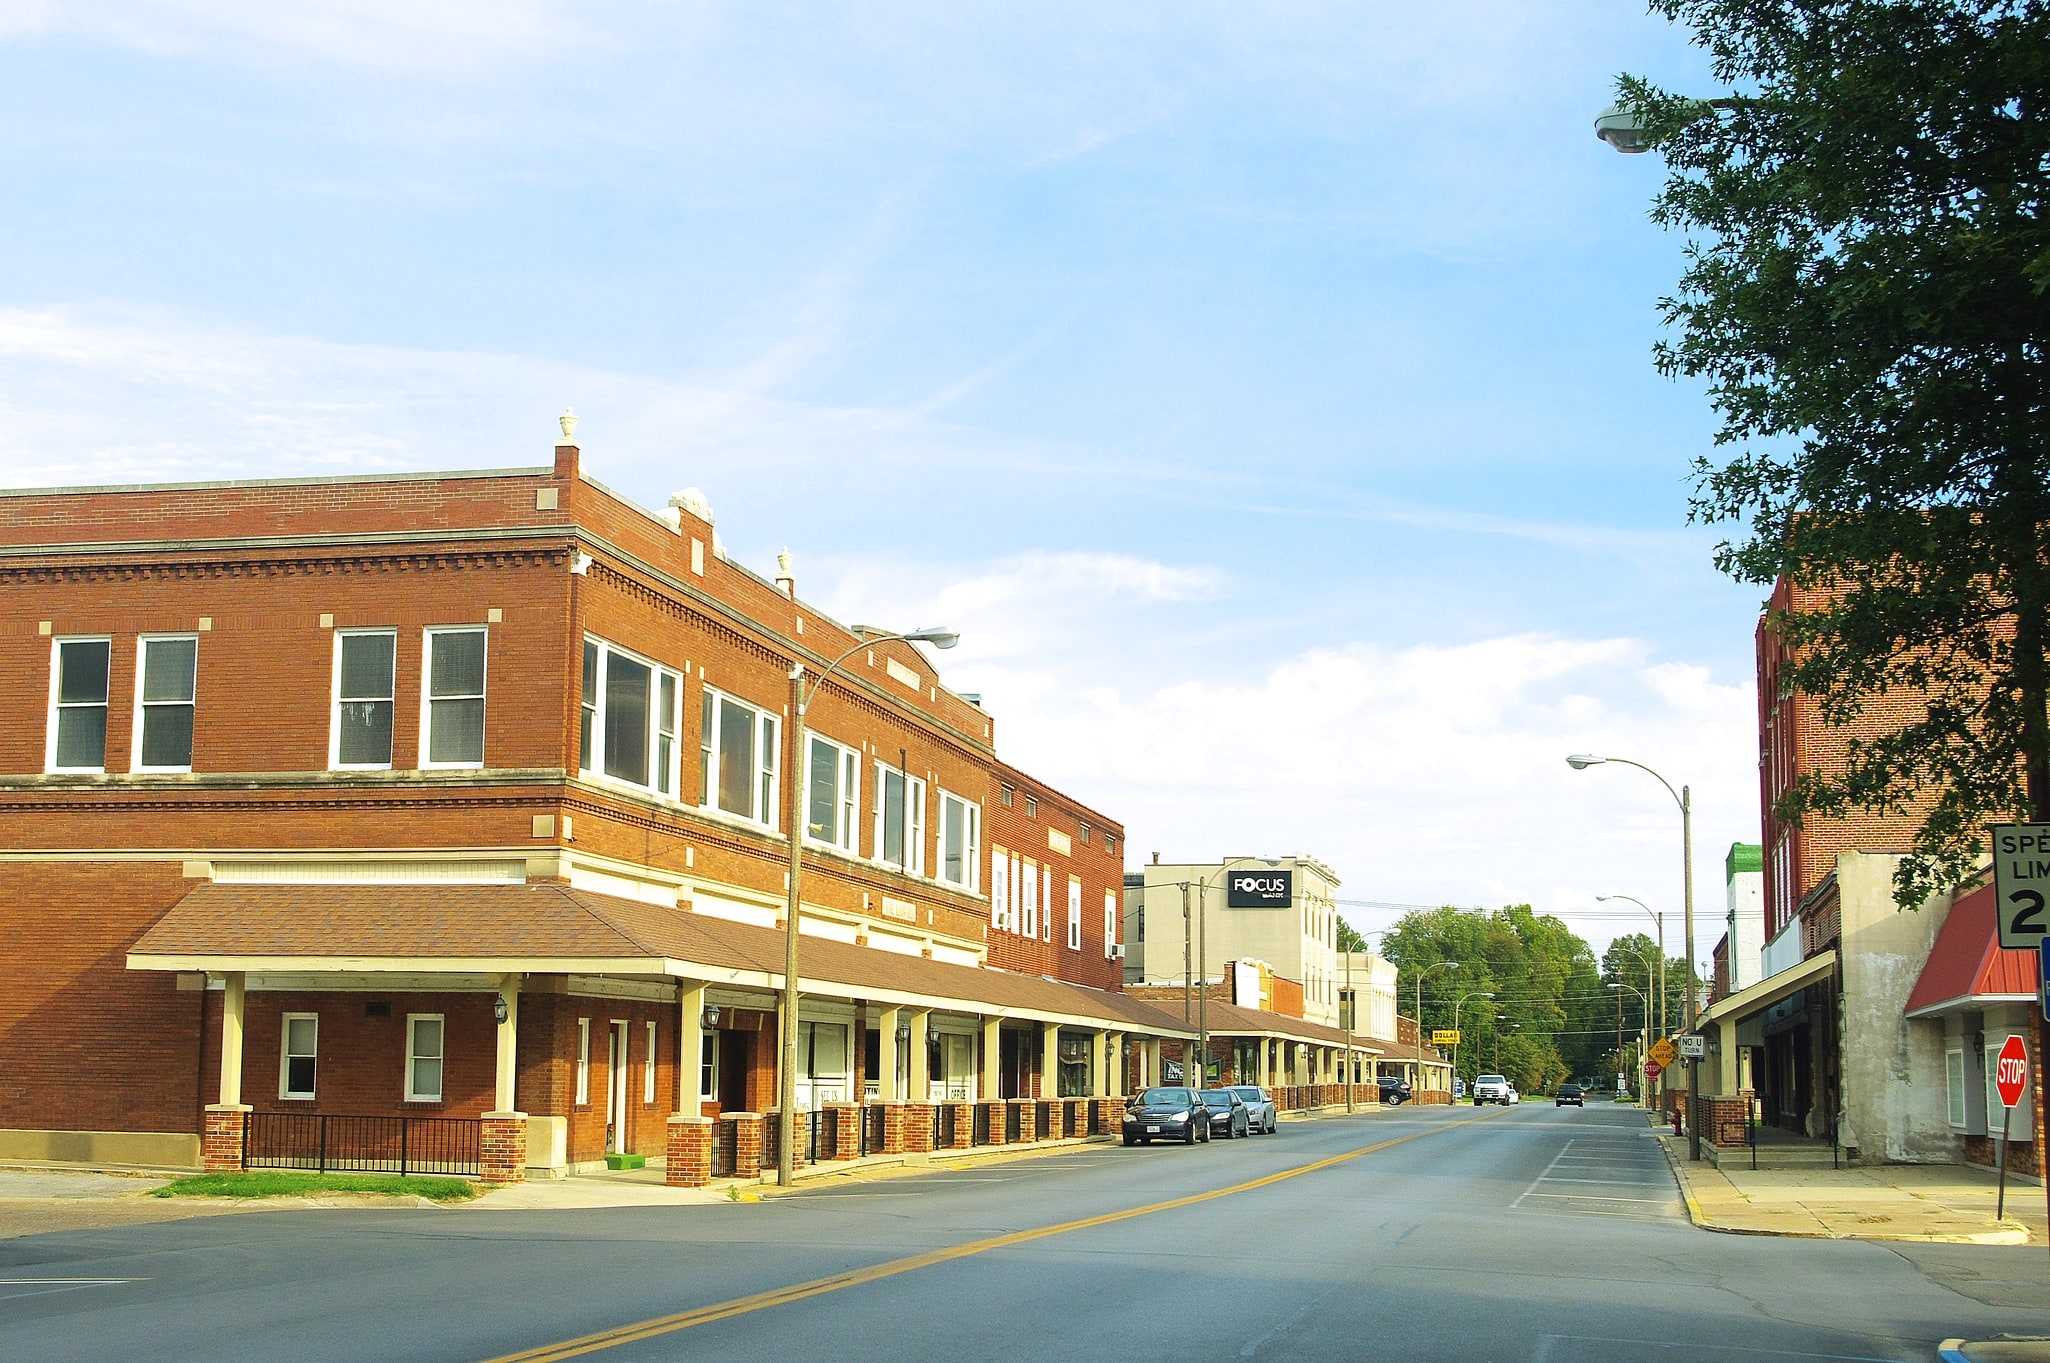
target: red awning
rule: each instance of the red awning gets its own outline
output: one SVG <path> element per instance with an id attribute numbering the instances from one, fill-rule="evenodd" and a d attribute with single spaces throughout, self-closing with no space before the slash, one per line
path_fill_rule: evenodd
<path id="1" fill-rule="evenodd" d="M 1906 1005 L 1906 1016 L 1913 1017 L 1953 1010 L 1972 1002 L 2033 998 L 2037 987 L 2036 962 L 2033 952 L 1999 948 L 1997 941 L 1994 887 L 1989 883 L 1963 896 L 1954 903 Z"/>

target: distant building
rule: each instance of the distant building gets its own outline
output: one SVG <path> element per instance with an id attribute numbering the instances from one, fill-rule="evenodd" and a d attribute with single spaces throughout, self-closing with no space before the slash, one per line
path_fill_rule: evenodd
<path id="1" fill-rule="evenodd" d="M 1331 1027 L 1339 1023 L 1340 960 L 1336 940 L 1337 910 L 1335 895 L 1340 883 L 1330 868 L 1306 853 L 1278 858 L 1234 857 L 1216 863 L 1147 865 L 1125 878 L 1125 980 L 1128 984 L 1179 985 L 1188 980 L 1222 980 L 1226 962 L 1263 961 L 1282 979 L 1300 989 L 1302 1018 Z"/>
<path id="2" fill-rule="evenodd" d="M 1759 844 L 1732 843 L 1726 856 L 1726 926 L 1729 948 L 1728 984 L 1730 992 L 1748 987 L 1761 979 L 1761 960 L 1764 941 L 1764 895 L 1763 850 Z"/>

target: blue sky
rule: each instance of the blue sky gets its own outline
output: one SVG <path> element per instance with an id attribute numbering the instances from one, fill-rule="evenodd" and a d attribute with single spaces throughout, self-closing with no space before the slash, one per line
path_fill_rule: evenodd
<path id="1" fill-rule="evenodd" d="M 1596 891 L 1633 893 L 1678 915 L 1678 815 L 1653 781 L 1619 767 L 1573 774 L 1561 756 L 1585 748 L 1633 756 L 1696 788 L 1700 956 L 1719 934 L 1722 850 L 1758 831 L 1751 636 L 1761 594 L 1713 572 L 1714 532 L 1685 524 L 1688 461 L 1711 450 L 1712 415 L 1698 391 L 1652 371 L 1658 297 L 1678 276 L 1683 244 L 1646 220 L 1658 162 L 1613 155 L 1590 132 L 1620 70 L 1705 90 L 1702 54 L 1639 3 L 781 6 L 195 0 L 81 5 L 0 0 L 0 144 L 10 188 L 0 220 L 0 480 L 25 485 L 523 465 L 545 461 L 557 412 L 575 406 L 591 475 L 652 507 L 687 485 L 706 491 L 731 554 L 762 572 L 789 547 L 803 597 L 843 619 L 955 625 L 964 643 L 940 660 L 951 685 L 985 694 L 1006 756 L 1126 823 L 1134 858 L 1310 851 L 1335 866 L 1351 899 L 1536 905 L 1575 920 L 1598 946 L 1631 924 L 1592 913 Z"/>

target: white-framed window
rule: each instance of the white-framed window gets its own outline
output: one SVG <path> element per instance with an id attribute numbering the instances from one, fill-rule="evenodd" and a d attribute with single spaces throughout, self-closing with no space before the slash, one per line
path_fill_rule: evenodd
<path id="1" fill-rule="evenodd" d="M 191 770 L 196 686 L 197 635 L 143 636 L 138 639 L 136 709 L 131 769 L 137 771 L 182 772 Z"/>
<path id="2" fill-rule="evenodd" d="M 1040 899 L 1043 909 L 1041 917 L 1042 941 L 1052 942 L 1052 929 L 1054 918 L 1054 900 L 1052 892 L 1051 867 L 1043 864 L 1040 869 L 1041 876 Z"/>
<path id="3" fill-rule="evenodd" d="M 679 720 L 680 676 L 604 641 L 586 637 L 584 648 L 579 770 L 674 797 L 679 788 L 677 735 Z"/>
<path id="4" fill-rule="evenodd" d="M 1010 918 L 1011 908 L 1009 890 L 1010 879 L 1008 853 L 1002 847 L 994 847 L 990 888 L 991 910 L 991 928 L 999 930 L 1013 930 Z"/>
<path id="5" fill-rule="evenodd" d="M 50 713 L 45 768 L 51 772 L 103 772 L 105 765 L 111 643 L 108 637 L 56 639 L 53 643 Z"/>
<path id="6" fill-rule="evenodd" d="M 1116 851 L 1116 835 L 1109 833 L 1104 834 L 1104 847 L 1106 854 L 1114 854 Z"/>
<path id="7" fill-rule="evenodd" d="M 805 790 L 805 834 L 809 840 L 838 849 L 851 855 L 858 854 L 858 828 L 860 804 L 858 785 L 860 758 L 855 750 L 817 734 L 807 733 L 807 768 Z"/>
<path id="8" fill-rule="evenodd" d="M 580 1106 L 589 1104 L 590 1078 L 590 1017 L 578 1018 L 578 1037 L 575 1082 L 575 1103 Z"/>
<path id="9" fill-rule="evenodd" d="M 706 686 L 701 706 L 702 805 L 773 828 L 777 826 L 778 786 L 780 768 L 779 717 Z"/>
<path id="10" fill-rule="evenodd" d="M 1960 1046 L 1947 1049 L 1945 1055 L 1945 1070 L 1947 1105 L 1947 1120 L 1951 1126 L 1962 1128 L 1967 1125 L 1966 1098 L 1966 1075 L 1963 1052 Z"/>
<path id="11" fill-rule="evenodd" d="M 443 1091 L 444 1046 L 445 1032 L 443 1014 L 409 1014 L 407 1020 L 406 1088 L 405 1102 L 441 1102 Z"/>
<path id="12" fill-rule="evenodd" d="M 1118 918 L 1118 897 L 1115 891 L 1105 890 L 1103 906 L 1103 947 L 1106 959 L 1114 957 L 1117 940 Z"/>
<path id="13" fill-rule="evenodd" d="M 1029 860 L 1014 861 L 1015 884 L 1014 888 L 1018 906 L 1017 929 L 1024 937 L 1038 936 L 1038 880 L 1036 864 Z"/>
<path id="14" fill-rule="evenodd" d="M 316 1097 L 318 1015 L 313 1013 L 285 1013 L 282 1018 L 279 1099 L 310 1100 Z"/>
<path id="15" fill-rule="evenodd" d="M 647 1043 L 644 1060 L 643 1093 L 643 1103 L 650 1106 L 656 1102 L 658 1023 L 650 1019 L 646 1024 Z"/>
<path id="16" fill-rule="evenodd" d="M 430 628 L 423 632 L 422 767 L 483 767 L 484 752 L 487 630 L 482 626 Z"/>
<path id="17" fill-rule="evenodd" d="M 333 670 L 333 707 L 331 717 L 330 766 L 334 768 L 389 769 L 392 765 L 395 676 L 396 631 L 390 628 L 336 631 Z"/>
<path id="18" fill-rule="evenodd" d="M 925 855 L 926 783 L 922 778 L 910 776 L 899 768 L 880 762 L 876 764 L 874 823 L 874 854 L 878 860 L 901 867 L 908 875 L 925 874 Z"/>
<path id="19" fill-rule="evenodd" d="M 1071 876 L 1068 883 L 1067 944 L 1069 951 L 1080 951 L 1082 942 L 1082 886 L 1079 878 Z"/>
<path id="20" fill-rule="evenodd" d="M 939 794 L 939 856 L 938 879 L 973 892 L 979 889 L 980 805 L 943 790 Z"/>

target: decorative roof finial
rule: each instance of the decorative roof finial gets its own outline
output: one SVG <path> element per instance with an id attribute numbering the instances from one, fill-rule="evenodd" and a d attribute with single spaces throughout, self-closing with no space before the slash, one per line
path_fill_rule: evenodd
<path id="1" fill-rule="evenodd" d="M 574 443 L 576 431 L 579 419 L 572 409 L 566 408 L 559 421 L 564 443 Z"/>

